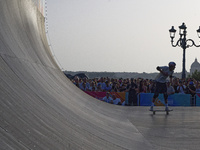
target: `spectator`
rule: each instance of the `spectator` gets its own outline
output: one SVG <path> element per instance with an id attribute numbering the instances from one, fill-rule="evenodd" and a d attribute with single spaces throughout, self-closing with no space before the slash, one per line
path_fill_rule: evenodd
<path id="1" fill-rule="evenodd" d="M 121 101 L 118 97 L 117 99 L 115 94 L 113 94 L 112 97 L 113 100 L 111 100 L 111 104 L 120 105 L 122 105 Z"/>
<path id="2" fill-rule="evenodd" d="M 174 94 L 175 92 L 174 87 L 173 89 L 173 85 L 172 87 L 171 84 L 168 80 L 166 84 L 167 84 L 167 94 L 170 95 Z"/>
<path id="3" fill-rule="evenodd" d="M 125 92 L 127 88 L 126 89 L 127 85 L 124 83 L 123 82 L 119 89 L 119 92 Z"/>
<path id="4" fill-rule="evenodd" d="M 106 85 L 104 81 L 104 79 L 105 78 L 101 77 L 99 83 L 98 81 L 97 87 L 100 83 L 101 87 L 101 88 L 103 91 Z"/>
<path id="5" fill-rule="evenodd" d="M 130 106 L 134 105 L 132 106 L 137 106 L 137 91 L 136 93 L 137 89 L 137 85 L 134 83 L 134 79 L 131 79 L 131 83 L 127 86 L 128 93 L 129 91 L 128 98 L 128 105 Z"/>
<path id="6" fill-rule="evenodd" d="M 87 90 L 91 87 L 90 86 L 89 82 L 87 82 L 87 78 L 83 78 L 83 80 L 79 85 L 82 90 L 86 89 L 84 90 L 88 89 Z"/>
<path id="7" fill-rule="evenodd" d="M 196 95 L 197 93 L 200 94 L 200 82 L 197 81 L 196 84 Z"/>
<path id="8" fill-rule="evenodd" d="M 103 91 L 101 87 L 101 84 L 97 84 L 97 88 L 96 91 L 98 92 L 102 92 Z"/>
<path id="9" fill-rule="evenodd" d="M 145 82 L 147 90 L 146 93 L 151 93 L 150 88 L 150 82 L 153 82 L 147 79 L 146 80 L 146 84 Z"/>
<path id="10" fill-rule="evenodd" d="M 149 87 L 150 93 L 154 93 L 155 91 L 155 89 L 156 85 L 155 87 L 156 83 L 153 79 L 152 81 L 150 81 Z"/>
<path id="11" fill-rule="evenodd" d="M 179 93 L 178 88 L 179 83 L 178 80 L 179 82 L 178 78 L 174 78 L 176 79 L 173 79 L 173 81 L 172 85 L 175 91 L 175 93 Z"/>
<path id="12" fill-rule="evenodd" d="M 189 85 L 187 87 L 187 94 L 190 94 L 191 96 L 191 98 L 190 102 L 191 106 L 195 106 L 196 105 L 195 96 L 196 93 L 196 89 L 194 85 L 193 81 L 190 81 Z"/>
<path id="13" fill-rule="evenodd" d="M 113 101 L 112 96 L 111 98 L 109 92 L 106 92 L 106 95 L 103 99 L 104 102 L 111 103 L 112 99 Z"/>
<path id="14" fill-rule="evenodd" d="M 146 93 L 147 89 L 147 87 L 146 87 L 144 82 L 146 82 L 142 79 L 139 84 L 139 91 L 137 92 L 142 93 Z"/>
<path id="15" fill-rule="evenodd" d="M 92 91 L 96 91 L 97 89 L 96 85 L 95 87 L 95 82 L 93 80 L 90 85 L 90 86 L 89 90 Z"/>
<path id="16" fill-rule="evenodd" d="M 96 91 L 95 87 L 92 87 L 91 91 L 94 92 Z"/>
<path id="17" fill-rule="evenodd" d="M 140 85 L 140 78 L 137 78 L 136 83 L 138 88 Z"/>
<path id="18" fill-rule="evenodd" d="M 186 87 L 180 79 L 179 82 L 179 86 L 177 88 L 178 93 L 181 94 L 185 94 L 186 88 Z"/>
<path id="19" fill-rule="evenodd" d="M 106 86 L 105 86 L 103 91 L 110 92 L 111 92 L 112 88 L 109 81 L 104 82 L 106 83 Z"/>
<path id="20" fill-rule="evenodd" d="M 112 91 L 115 92 L 120 92 L 118 90 L 118 86 L 117 82 L 113 82 L 112 87 Z"/>
<path id="21" fill-rule="evenodd" d="M 79 80 L 78 76 L 75 76 L 73 80 L 73 82 L 78 88 L 79 86 Z"/>
<path id="22" fill-rule="evenodd" d="M 87 87 L 85 82 L 83 82 L 80 88 L 81 90 L 85 91 L 89 91 L 89 89 Z"/>

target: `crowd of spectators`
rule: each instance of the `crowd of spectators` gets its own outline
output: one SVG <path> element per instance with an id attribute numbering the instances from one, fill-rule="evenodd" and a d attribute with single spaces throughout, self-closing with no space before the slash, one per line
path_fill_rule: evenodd
<path id="1" fill-rule="evenodd" d="M 128 79 L 121 79 L 123 78 L 118 79 L 108 78 L 100 77 L 102 78 L 86 79 L 88 78 L 79 79 L 79 78 L 75 76 L 72 80 L 73 83 L 82 90 L 85 91 L 107 92 L 128 92 L 130 89 L 131 79 L 127 78 Z M 172 83 L 170 83 L 168 82 L 167 84 L 169 95 L 175 93 L 188 94 L 195 95 L 196 93 L 200 93 L 200 82 L 190 78 L 186 79 L 184 79 L 174 78 Z M 136 90 L 137 94 L 142 93 L 154 93 L 155 87 L 155 81 L 151 79 L 148 79 L 139 78 L 135 79 L 132 79 L 132 80 L 137 86 Z"/>

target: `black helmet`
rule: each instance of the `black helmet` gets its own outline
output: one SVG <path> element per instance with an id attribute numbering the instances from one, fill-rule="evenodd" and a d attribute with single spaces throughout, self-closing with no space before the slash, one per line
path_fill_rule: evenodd
<path id="1" fill-rule="evenodd" d="M 169 64 L 167 65 L 172 66 L 176 66 L 176 63 L 174 62 L 169 62 Z"/>

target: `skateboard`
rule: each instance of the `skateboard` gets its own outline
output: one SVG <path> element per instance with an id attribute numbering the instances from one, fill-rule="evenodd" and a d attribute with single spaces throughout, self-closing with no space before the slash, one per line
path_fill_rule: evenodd
<path id="1" fill-rule="evenodd" d="M 154 116 L 156 112 L 166 112 L 167 116 L 171 110 L 172 111 L 174 110 L 170 109 L 168 111 L 164 110 L 160 110 L 159 109 L 155 110 L 151 111 L 153 110 L 148 110 L 150 111 L 154 112 L 153 113 Z"/>

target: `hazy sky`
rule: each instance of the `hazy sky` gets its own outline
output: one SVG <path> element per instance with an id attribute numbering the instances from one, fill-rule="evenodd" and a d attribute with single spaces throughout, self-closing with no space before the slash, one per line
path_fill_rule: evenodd
<path id="1" fill-rule="evenodd" d="M 178 26 L 185 22 L 187 29 L 187 39 L 192 38 L 198 45 L 200 40 L 199 41 L 196 30 L 200 27 L 200 0 L 47 0 L 48 12 L 48 31 L 52 46 L 56 57 L 59 61 L 64 70 L 73 71 L 96 71 L 119 72 L 156 72 L 156 66 L 163 66 L 167 65 L 169 61 L 175 61 L 177 65 L 175 72 L 182 72 L 182 66 L 183 50 L 179 47 L 172 47 L 170 41 L 169 30 L 173 24 L 177 31 L 175 41 L 177 41 L 179 37 L 179 33 Z M 186 50 L 186 69 L 188 72 L 196 57 L 200 62 L 200 48 L 192 47 Z"/>

